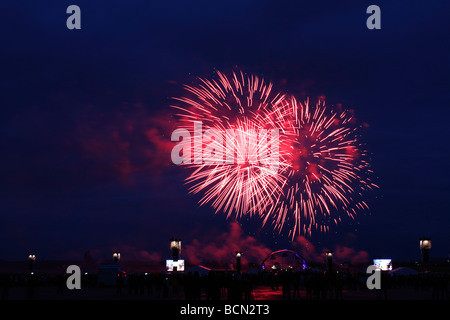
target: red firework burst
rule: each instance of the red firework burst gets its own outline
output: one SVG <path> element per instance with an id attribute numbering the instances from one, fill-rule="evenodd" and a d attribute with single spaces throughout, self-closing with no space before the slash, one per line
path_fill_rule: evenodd
<path id="1" fill-rule="evenodd" d="M 279 135 L 285 136 L 283 131 L 276 137 L 269 137 L 275 130 L 282 127 L 284 118 L 282 112 L 287 104 L 285 96 L 274 92 L 271 84 L 255 76 L 246 76 L 241 72 L 228 77 L 218 71 L 216 80 L 199 79 L 199 86 L 184 86 L 189 95 L 181 98 L 175 98 L 179 104 L 171 106 L 178 110 L 177 116 L 181 127 L 194 128 L 194 143 L 187 142 L 186 148 L 192 149 L 188 153 L 202 159 L 187 165 L 195 170 L 185 181 L 191 185 L 189 191 L 193 193 L 203 193 L 200 204 L 210 203 L 216 212 L 224 210 L 229 218 L 233 215 L 238 218 L 244 215 L 261 215 L 268 210 L 281 193 L 286 177 L 280 173 L 288 169 L 288 165 L 283 154 L 288 151 L 288 144 L 281 142 Z M 200 132 L 211 133 L 195 135 L 195 123 L 201 123 Z M 280 156 L 275 159 L 272 157 L 275 145 L 277 148 L 276 153 Z M 266 155 L 265 159 L 260 155 Z"/>
<path id="2" fill-rule="evenodd" d="M 191 128 L 194 133 L 193 143 L 185 138 L 178 144 L 189 161 L 183 161 L 192 171 L 186 182 L 190 185 L 189 192 L 202 195 L 200 205 L 208 203 L 218 212 L 223 210 L 228 216 L 239 217 L 256 215 L 262 218 L 264 225 L 269 221 L 280 231 L 287 225 L 292 238 L 299 233 L 310 234 L 313 229 L 327 231 L 331 223 L 339 223 L 344 215 L 353 219 L 358 209 L 367 209 L 367 204 L 361 199 L 363 191 L 376 187 L 366 176 L 370 169 L 357 137 L 353 116 L 347 111 L 334 111 L 321 100 L 312 108 L 308 102 L 300 103 L 293 97 L 289 97 L 273 91 L 273 85 L 256 76 L 247 76 L 242 72 L 234 73 L 229 77 L 218 71 L 214 79 L 199 79 L 196 86 L 185 86 L 186 96 L 174 99 L 178 102 L 171 107 L 176 108 L 180 127 Z"/>
<path id="3" fill-rule="evenodd" d="M 291 153 L 286 153 L 286 160 L 289 164 L 289 169 L 284 172 L 287 178 L 282 194 L 275 203 L 265 214 L 264 223 L 270 220 L 279 231 L 289 223 L 289 231 L 292 238 L 297 234 L 311 234 L 312 230 L 328 231 L 331 224 L 337 224 L 345 217 L 354 218 L 358 211 L 368 209 L 368 205 L 363 199 L 363 193 L 377 187 L 370 179 L 371 169 L 366 159 L 367 155 L 358 139 L 356 120 L 349 110 L 338 111 L 325 105 L 324 100 L 320 100 L 312 108 L 308 99 L 302 104 L 292 97 L 284 114 L 285 118 L 290 119 L 288 128 Z"/>

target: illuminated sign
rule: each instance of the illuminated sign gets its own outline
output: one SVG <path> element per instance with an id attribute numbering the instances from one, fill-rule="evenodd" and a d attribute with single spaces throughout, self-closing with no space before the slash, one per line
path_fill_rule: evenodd
<path id="1" fill-rule="evenodd" d="M 179 259 L 181 260 L 176 261 L 172 260 L 166 260 L 166 271 L 172 272 L 173 271 L 184 271 L 185 267 L 184 262 L 184 260 Z"/>
<path id="2" fill-rule="evenodd" d="M 373 263 L 375 266 L 383 271 L 387 271 L 392 270 L 392 259 L 375 259 L 374 258 Z"/>

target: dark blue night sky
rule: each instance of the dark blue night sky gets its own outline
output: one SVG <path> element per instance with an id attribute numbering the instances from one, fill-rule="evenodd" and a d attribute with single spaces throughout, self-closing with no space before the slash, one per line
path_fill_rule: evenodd
<path id="1" fill-rule="evenodd" d="M 5 2 L 0 6 L 1 50 L 0 104 L 1 108 L 0 259 L 12 260 L 23 259 L 32 251 L 44 259 L 82 258 L 85 251 L 107 257 L 112 247 L 128 248 L 132 253 L 141 250 L 163 256 L 168 253 L 168 240 L 175 235 L 187 243 L 212 230 L 227 232 L 230 222 L 207 207 L 198 208 L 196 196 L 188 195 L 182 181 L 185 174 L 170 164 L 164 118 L 173 97 L 182 94 L 182 85 L 197 76 L 208 77 L 216 70 L 230 71 L 236 68 L 262 76 L 283 91 L 313 97 L 325 95 L 329 103 L 354 109 L 358 119 L 370 124 L 363 136 L 380 189 L 370 200 L 372 214 L 360 215 L 355 223 L 341 225 L 326 235 L 316 235 L 309 239 L 318 249 L 344 243 L 351 236 L 353 249 L 367 251 L 370 256 L 382 256 L 400 260 L 419 259 L 419 237 L 428 236 L 433 240 L 432 257 L 446 257 L 450 248 L 450 151 L 449 147 L 450 89 L 449 3 L 444 1 L 96 1 L 69 1 Z M 256 231 L 243 222 L 242 231 L 273 251 L 290 245 L 285 236 L 273 234 L 270 228 Z M 373 3 L 381 7 L 381 30 L 368 30 L 366 8 Z M 71 3 L 81 7 L 81 30 L 68 30 L 66 9 Z"/>

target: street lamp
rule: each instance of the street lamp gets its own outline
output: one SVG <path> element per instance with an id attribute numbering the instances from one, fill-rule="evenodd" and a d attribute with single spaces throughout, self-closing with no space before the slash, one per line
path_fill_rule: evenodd
<path id="1" fill-rule="evenodd" d="M 173 238 L 172 238 L 170 243 L 170 247 L 172 254 L 173 261 L 178 261 L 179 257 L 180 259 L 181 247 L 181 239 Z"/>
<path id="2" fill-rule="evenodd" d="M 236 270 L 239 275 L 241 271 L 241 257 L 243 253 L 239 251 L 235 252 L 236 254 Z"/>
<path id="3" fill-rule="evenodd" d="M 327 251 L 325 254 L 327 258 L 328 270 L 330 273 L 332 270 L 332 259 L 333 255 L 332 251 Z"/>
<path id="4" fill-rule="evenodd" d="M 30 267 L 30 273 L 33 273 L 33 266 L 34 262 L 36 259 L 36 258 L 35 254 L 29 254 L 28 258 Z"/>
<path id="5" fill-rule="evenodd" d="M 119 263 L 120 259 L 120 252 L 114 252 L 113 255 L 113 259 L 114 263 Z"/>
<path id="6" fill-rule="evenodd" d="M 422 260 L 424 264 L 428 263 L 429 259 L 429 255 L 431 247 L 432 247 L 430 238 L 421 238 L 419 243 L 422 256 Z"/>

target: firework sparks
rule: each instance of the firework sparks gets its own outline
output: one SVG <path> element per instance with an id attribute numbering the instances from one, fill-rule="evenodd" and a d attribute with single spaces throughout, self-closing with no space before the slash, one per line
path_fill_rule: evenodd
<path id="1" fill-rule="evenodd" d="M 270 134 L 282 127 L 283 107 L 287 102 L 285 96 L 272 91 L 272 85 L 255 76 L 245 76 L 242 72 L 234 73 L 230 78 L 217 71 L 218 80 L 199 79 L 200 84 L 196 86 L 184 86 L 190 97 L 175 98 L 180 104 L 172 106 L 177 109 L 180 126 L 192 127 L 199 121 L 206 132 L 213 130 L 221 134 L 214 134 L 214 139 L 204 139 L 199 135 L 194 137 L 191 153 L 204 158 L 187 166 L 195 169 L 185 181 L 191 185 L 189 192 L 203 194 L 199 204 L 210 203 L 215 210 L 227 212 L 227 218 L 233 215 L 238 218 L 244 215 L 260 215 L 267 210 L 280 195 L 286 179 L 280 172 L 288 169 L 288 163 L 284 161 L 284 152 L 287 152 L 287 144 L 278 142 L 282 140 L 278 136 L 276 142 L 268 138 Z M 282 156 L 273 161 L 264 161 L 277 145 L 277 154 Z M 221 155 L 224 139 L 226 143 L 225 159 Z M 220 162 L 216 156 L 211 156 L 211 149 L 219 153 Z M 229 158 L 236 160 L 224 163 Z M 200 146 L 200 153 L 195 147 Z"/>
<path id="2" fill-rule="evenodd" d="M 289 231 L 292 238 L 297 234 L 311 234 L 312 230 L 328 231 L 330 224 L 338 224 L 345 217 L 354 218 L 358 211 L 368 209 L 368 205 L 363 199 L 363 192 L 378 187 L 368 178 L 371 172 L 369 163 L 365 160 L 366 154 L 357 138 L 357 128 L 354 124 L 355 119 L 349 110 L 336 111 L 326 106 L 324 100 L 319 100 L 315 106 L 311 107 L 308 99 L 302 104 L 292 97 L 284 116 L 291 118 L 289 131 L 291 144 L 291 152 L 286 154 L 286 160 L 289 164 L 289 169 L 284 172 L 288 177 L 282 194 L 272 207 L 265 213 L 264 224 L 270 219 L 279 231 L 288 223 L 290 227 Z"/>
<path id="3" fill-rule="evenodd" d="M 366 176 L 370 171 L 365 152 L 358 141 L 354 116 L 348 111 L 336 111 L 326 106 L 322 99 L 312 108 L 308 100 L 302 103 L 293 98 L 273 91 L 273 85 L 256 76 L 247 76 L 242 72 L 234 73 L 229 77 L 218 71 L 215 79 L 200 79 L 197 86 L 185 86 L 187 93 L 186 97 L 175 98 L 176 103 L 172 107 L 176 109 L 180 126 L 194 128 L 194 139 L 183 140 L 186 155 L 194 155 L 194 160 L 184 162 L 192 171 L 186 182 L 190 185 L 189 192 L 202 195 L 199 205 L 210 204 L 216 212 L 223 211 L 230 217 L 240 218 L 247 215 L 261 217 L 264 225 L 270 221 L 279 232 L 288 225 L 291 238 L 298 234 L 311 234 L 311 230 L 327 231 L 332 223 L 337 224 L 345 217 L 354 218 L 358 211 L 368 209 L 368 205 L 362 200 L 362 192 L 377 187 Z M 278 155 L 270 161 L 264 161 L 274 154 Z M 195 131 L 197 123 L 201 124 L 200 131 Z M 268 133 L 278 133 L 270 139 Z"/>

